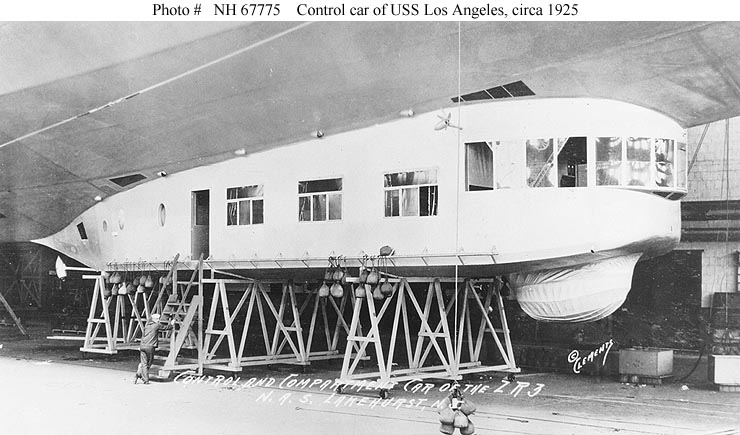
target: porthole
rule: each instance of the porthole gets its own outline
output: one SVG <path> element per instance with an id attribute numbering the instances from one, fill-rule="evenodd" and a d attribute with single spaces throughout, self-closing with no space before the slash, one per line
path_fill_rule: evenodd
<path id="1" fill-rule="evenodd" d="M 118 226 L 120 230 L 123 230 L 125 225 L 124 212 L 123 210 L 120 210 L 118 216 Z"/>
<path id="2" fill-rule="evenodd" d="M 166 209 L 164 204 L 160 203 L 158 207 L 158 222 L 160 227 L 164 227 L 166 220 Z"/>
<path id="3" fill-rule="evenodd" d="M 103 220 L 102 222 L 102 226 L 103 232 L 107 232 L 108 228 L 108 225 L 107 220 Z"/>

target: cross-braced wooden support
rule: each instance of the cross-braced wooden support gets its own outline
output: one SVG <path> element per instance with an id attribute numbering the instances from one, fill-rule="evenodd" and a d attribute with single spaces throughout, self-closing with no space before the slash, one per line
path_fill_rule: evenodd
<path id="1" fill-rule="evenodd" d="M 29 243 L 0 244 L 0 293 L 7 301 L 21 307 L 31 304 L 41 308 L 44 304 L 44 289 L 48 284 L 47 268 L 45 264 L 44 252 L 45 248 Z"/>
<path id="2" fill-rule="evenodd" d="M 91 353 L 116 354 L 118 350 L 138 349 L 138 344 L 141 338 L 149 311 L 146 295 L 141 293 L 105 296 L 103 290 L 106 284 L 102 275 L 86 276 L 82 278 L 95 280 L 95 283 L 87 323 L 86 333 L 81 351 Z"/>
<path id="3" fill-rule="evenodd" d="M 205 281 L 215 283 L 205 341 L 205 367 L 230 371 L 240 371 L 242 367 L 278 363 L 308 365 L 311 360 L 342 358 L 338 349 L 340 334 L 349 332 L 349 327 L 345 319 L 345 307 L 352 296 L 351 292 L 345 292 L 338 304 L 333 297 L 319 298 L 317 290 L 299 292 L 291 281 L 283 283 L 277 308 L 261 281 L 215 279 Z M 249 351 L 247 344 L 248 335 L 255 312 L 258 316 L 265 353 L 260 352 L 256 355 Z M 227 297 L 227 285 L 237 285 L 243 294 L 234 309 L 230 309 Z M 320 321 L 326 345 L 324 350 L 314 350 L 314 335 Z M 243 315 L 244 321 L 239 341 L 233 323 Z M 217 357 L 217 353 L 223 344 L 228 348 L 228 357 Z M 327 310 L 333 310 L 337 317 L 336 322 L 331 326 Z M 223 329 L 216 329 L 216 319 L 223 319 Z M 306 321 L 305 313 L 311 305 L 310 320 Z M 305 297 L 299 308 L 299 296 Z"/>
<path id="4" fill-rule="evenodd" d="M 380 303 L 374 301 L 371 291 L 366 291 L 366 299 L 355 299 L 354 311 L 340 377 L 337 381 L 340 385 L 350 385 L 373 380 L 386 389 L 396 383 L 414 379 L 436 378 L 459 379 L 465 374 L 492 371 L 516 373 L 520 371 L 515 362 L 502 298 L 496 286 L 498 281 L 481 284 L 466 280 L 445 305 L 440 278 L 429 282 L 427 290 L 423 294 L 423 306 L 409 284 L 409 279 L 395 281 L 392 294 Z M 480 359 L 483 341 L 488 334 L 496 344 L 503 364 L 492 366 L 484 366 Z M 365 357 L 369 344 L 373 346 L 378 370 L 366 373 L 356 373 L 360 357 Z M 380 334 L 380 323 L 395 303 L 390 343 L 384 347 Z M 395 368 L 395 351 L 400 337 L 399 330 L 403 326 L 406 355 L 405 368 Z M 366 309 L 370 319 L 370 327 L 366 336 L 357 327 L 360 313 Z M 488 313 L 494 298 L 496 301 L 500 326 L 496 328 Z M 420 325 L 412 331 L 410 317 L 419 319 Z M 359 349 L 355 356 L 351 355 L 351 343 L 359 343 Z M 480 315 L 477 325 L 473 323 L 472 312 Z"/>
<path id="5" fill-rule="evenodd" d="M 106 286 L 103 275 L 97 276 L 85 276 L 86 279 L 95 279 L 95 284 L 87 324 L 86 333 L 83 345 L 80 349 L 83 352 L 109 354 L 113 354 L 117 353 L 113 322 L 111 322 L 110 303 L 111 297 L 104 297 L 103 290 Z"/>
<path id="6" fill-rule="evenodd" d="M 163 318 L 168 320 L 174 318 L 181 323 L 185 318 L 187 310 L 180 301 L 183 296 L 187 297 L 187 292 L 167 291 L 168 285 L 172 282 L 172 277 L 176 278 L 179 254 L 174 259 L 169 273 L 158 291 L 150 293 L 148 297 L 145 291 L 125 294 L 110 294 L 106 296 L 104 291 L 106 284 L 103 275 L 83 275 L 84 279 L 94 280 L 95 284 L 89 312 L 86 333 L 81 351 L 90 353 L 115 354 L 120 350 L 129 350 L 138 349 L 147 320 L 154 311 L 163 314 Z M 190 328 L 188 338 L 185 343 L 185 347 L 197 348 L 195 335 Z M 202 277 L 202 261 L 185 289 L 189 292 L 199 272 Z M 165 335 L 165 351 L 171 340 L 171 331 Z M 156 295 L 156 302 L 152 305 L 150 300 Z"/>
<path id="7" fill-rule="evenodd" d="M 124 297 L 118 296 L 117 305 L 121 305 L 121 324 L 123 332 L 122 337 L 123 343 L 117 346 L 118 350 L 129 349 L 138 349 L 139 343 L 143 335 L 145 325 L 150 314 L 150 310 L 145 292 L 137 292 L 134 294 L 129 294 Z M 127 314 L 125 310 L 126 304 L 126 300 L 128 300 L 130 310 Z M 116 327 L 118 324 L 118 308 L 116 316 Z"/>

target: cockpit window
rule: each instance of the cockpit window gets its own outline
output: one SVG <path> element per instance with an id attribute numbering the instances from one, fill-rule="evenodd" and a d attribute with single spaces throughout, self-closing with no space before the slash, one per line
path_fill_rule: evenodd
<path id="1" fill-rule="evenodd" d="M 628 172 L 627 181 L 626 185 L 631 186 L 650 186 L 650 159 L 652 139 L 645 137 L 629 137 L 627 140 L 627 150 Z"/>
<path id="2" fill-rule="evenodd" d="M 622 159 L 623 139 L 620 137 L 597 137 L 595 141 L 596 143 L 596 185 L 606 185 L 615 186 L 620 184 L 621 173 L 622 169 Z"/>
<path id="3" fill-rule="evenodd" d="M 674 141 L 667 139 L 655 139 L 654 145 L 655 155 L 655 166 L 656 170 L 655 175 L 655 184 L 659 187 L 674 187 Z"/>
<path id="4" fill-rule="evenodd" d="M 553 171 L 556 139 L 550 138 L 544 139 L 538 138 L 536 139 L 530 139 L 526 140 L 527 185 L 529 187 L 552 187 L 557 184 L 555 179 L 556 171 Z"/>
<path id="5" fill-rule="evenodd" d="M 570 137 L 563 143 L 558 145 L 557 160 L 557 165 L 558 187 L 587 187 L 587 137 Z"/>
<path id="6" fill-rule="evenodd" d="M 686 188 L 686 167 L 685 165 L 687 157 L 687 152 L 686 143 L 678 142 L 677 145 L 676 171 L 677 177 L 677 186 L 680 188 Z"/>

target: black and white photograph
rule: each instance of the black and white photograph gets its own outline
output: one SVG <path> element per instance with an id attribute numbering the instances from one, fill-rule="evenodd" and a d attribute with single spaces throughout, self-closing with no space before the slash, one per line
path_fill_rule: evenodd
<path id="1" fill-rule="evenodd" d="M 25 5 L 16 20 L 0 22 L 0 434 L 404 434 L 740 434 L 740 20 L 740 9 L 728 5 L 703 22 L 684 9 L 663 19 L 653 11 L 616 20 L 597 12 L 597 3 L 366 2 L 204 3 L 110 2 L 131 15 L 100 12 L 68 18 L 32 9 L 54 4 Z"/>

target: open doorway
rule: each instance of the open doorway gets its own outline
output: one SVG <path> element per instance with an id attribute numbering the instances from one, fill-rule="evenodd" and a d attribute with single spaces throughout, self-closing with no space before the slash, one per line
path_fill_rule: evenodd
<path id="1" fill-rule="evenodd" d="M 209 257 L 209 206 L 210 194 L 209 190 L 192 191 L 191 204 L 192 204 L 191 221 L 191 247 L 192 253 L 191 258 L 196 259 L 202 254 L 204 259 Z"/>

